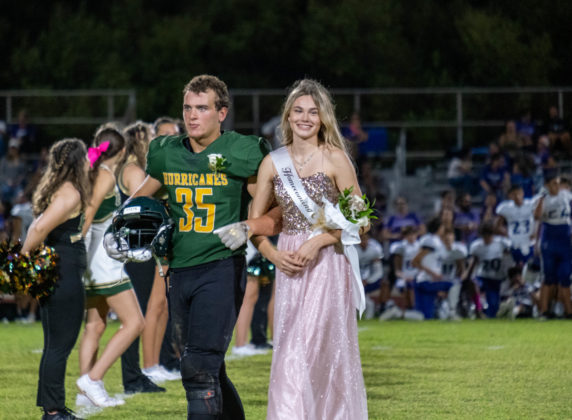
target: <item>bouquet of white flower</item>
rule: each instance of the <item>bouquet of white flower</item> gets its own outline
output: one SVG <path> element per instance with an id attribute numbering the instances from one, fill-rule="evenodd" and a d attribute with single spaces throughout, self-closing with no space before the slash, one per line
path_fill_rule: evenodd
<path id="1" fill-rule="evenodd" d="M 374 214 L 374 209 L 372 208 L 375 202 L 371 204 L 366 195 L 359 196 L 352 194 L 353 187 L 345 189 L 340 195 L 338 199 L 339 209 L 347 220 L 361 227 L 364 227 L 369 225 L 371 219 L 378 219 Z"/>

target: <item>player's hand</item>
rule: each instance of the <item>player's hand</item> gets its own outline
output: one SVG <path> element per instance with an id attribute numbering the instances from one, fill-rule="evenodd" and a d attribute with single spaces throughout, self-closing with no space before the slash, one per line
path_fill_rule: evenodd
<path id="1" fill-rule="evenodd" d="M 120 238 L 118 242 L 112 233 L 105 233 L 103 240 L 103 245 L 109 257 L 124 263 L 127 259 L 126 251 L 122 251 L 128 249 L 128 244 L 124 238 Z"/>
<path id="2" fill-rule="evenodd" d="M 239 222 L 224 226 L 213 231 L 214 234 L 218 235 L 224 245 L 232 250 L 235 250 L 246 243 L 249 238 L 249 229 L 248 225 L 244 222 Z"/>
<path id="3" fill-rule="evenodd" d="M 288 276 L 291 277 L 295 276 L 305 268 L 297 259 L 294 252 L 290 252 L 282 251 L 275 250 L 272 255 L 270 259 L 278 269 Z"/>
<path id="4" fill-rule="evenodd" d="M 153 257 L 151 250 L 146 248 L 141 248 L 139 249 L 133 250 L 129 250 L 127 253 L 127 261 L 134 262 L 145 262 L 149 260 Z"/>

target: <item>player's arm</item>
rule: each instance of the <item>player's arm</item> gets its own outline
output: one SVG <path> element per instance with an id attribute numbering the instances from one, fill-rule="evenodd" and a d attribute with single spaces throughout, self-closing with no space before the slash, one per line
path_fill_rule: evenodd
<path id="1" fill-rule="evenodd" d="M 153 196 L 162 186 L 161 182 L 149 175 L 148 174 L 140 185 L 133 193 L 129 199 L 136 197 L 143 196 Z"/>
<path id="2" fill-rule="evenodd" d="M 463 275 L 462 278 L 465 280 L 470 280 L 472 276 L 473 271 L 477 264 L 479 260 L 477 256 L 476 258 L 474 255 L 470 257 L 469 262 L 467 269 Z"/>
<path id="3" fill-rule="evenodd" d="M 115 180 L 111 173 L 105 170 L 99 170 L 93 188 L 91 197 L 88 205 L 85 211 L 85 221 L 82 230 L 82 235 L 85 236 L 90 227 L 96 213 L 107 194 L 114 188 Z"/>
<path id="4" fill-rule="evenodd" d="M 423 247 L 412 260 L 412 265 L 422 271 L 424 271 L 430 275 L 434 280 L 439 280 L 442 276 L 422 264 L 422 261 L 425 256 L 434 251 L 432 248 L 427 247 Z"/>
<path id="5" fill-rule="evenodd" d="M 275 202 L 272 190 L 273 186 L 272 182 L 265 186 L 271 190 L 272 202 L 268 206 L 269 210 L 262 215 L 256 216 L 251 212 L 249 212 L 249 219 L 245 223 L 249 226 L 250 235 L 273 236 L 279 234 L 282 229 L 282 212 Z M 257 185 L 257 175 L 249 178 L 247 186 L 248 191 L 252 197 L 255 197 Z M 268 191 L 261 192 L 259 193 L 269 195 Z"/>
<path id="6" fill-rule="evenodd" d="M 508 225 L 506 219 L 501 215 L 497 215 L 494 222 L 495 226 L 495 231 L 499 233 L 500 235 L 507 236 L 508 234 L 508 228 L 507 230 Z"/>
<path id="7" fill-rule="evenodd" d="M 401 278 L 405 278 L 403 270 L 403 256 L 400 254 L 393 254 L 393 260 L 395 269 L 395 273 L 396 277 Z"/>
<path id="8" fill-rule="evenodd" d="M 465 269 L 465 258 L 460 258 L 455 261 L 456 269 L 455 276 L 460 279 Z"/>
<path id="9" fill-rule="evenodd" d="M 44 212 L 34 220 L 30 226 L 23 246 L 21 252 L 24 253 L 30 252 L 39 246 L 53 229 L 68 219 L 70 214 L 74 214 L 81 202 L 81 198 L 79 192 L 69 183 L 64 183 L 54 195 L 50 203 Z"/>

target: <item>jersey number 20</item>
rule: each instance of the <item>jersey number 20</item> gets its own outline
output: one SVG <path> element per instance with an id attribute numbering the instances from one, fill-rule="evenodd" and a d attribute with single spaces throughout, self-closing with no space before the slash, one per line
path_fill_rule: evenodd
<path id="1" fill-rule="evenodd" d="M 204 196 L 208 196 L 212 195 L 212 188 L 196 188 L 195 191 L 194 203 L 193 200 L 193 190 L 189 188 L 176 188 L 176 199 L 177 203 L 183 204 L 182 208 L 185 213 L 186 218 L 179 218 L 179 232 L 188 232 L 192 230 L 199 233 L 207 233 L 212 232 L 214 228 L 215 210 L 216 206 L 214 204 L 204 203 L 203 200 Z M 193 207 L 202 210 L 206 210 L 206 218 L 202 217 L 195 217 Z"/>

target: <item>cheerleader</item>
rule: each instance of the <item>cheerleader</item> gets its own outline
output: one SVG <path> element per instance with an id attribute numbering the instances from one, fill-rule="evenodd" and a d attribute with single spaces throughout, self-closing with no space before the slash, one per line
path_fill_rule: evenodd
<path id="1" fill-rule="evenodd" d="M 83 212 L 87 205 L 89 193 L 88 191 L 86 149 L 83 141 L 76 139 L 65 139 L 57 142 L 50 148 L 48 166 L 39 183 L 33 198 L 33 209 L 36 216 L 30 227 L 22 249 L 22 253 L 30 252 L 39 246 L 42 242 L 55 249 L 60 258 L 58 285 L 51 296 L 40 300 L 40 309 L 44 339 L 44 345 L 40 364 L 37 400 L 37 405 L 43 408 L 44 412 L 42 419 L 79 419 L 65 405 L 65 375 L 67 359 L 77 339 L 80 330 L 84 312 L 84 288 L 82 282 L 82 275 L 86 267 L 86 251 L 81 232 L 83 220 Z"/>
<path id="2" fill-rule="evenodd" d="M 103 125 L 96 133 L 93 146 L 88 152 L 91 168 L 89 174 L 93 190 L 90 202 L 86 210 L 86 222 L 82 231 L 86 236 L 88 259 L 88 269 L 84 278 L 87 300 L 87 320 L 79 351 L 80 372 L 81 376 L 76 383 L 81 393 L 77 396 L 76 405 L 83 406 L 91 404 L 101 407 L 115 406 L 124 404 L 124 400 L 110 397 L 106 392 L 102 379 L 109 368 L 141 333 L 144 325 L 144 319 L 131 283 L 123 268 L 123 264 L 110 258 L 103 247 L 102 238 L 111 221 L 113 212 L 120 203 L 115 174 L 116 166 L 124 155 L 125 139 L 115 127 Z M 105 331 L 107 316 L 110 309 L 118 316 L 121 326 L 109 341 L 99 358 L 97 356 L 101 337 Z"/>

